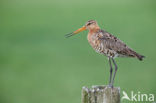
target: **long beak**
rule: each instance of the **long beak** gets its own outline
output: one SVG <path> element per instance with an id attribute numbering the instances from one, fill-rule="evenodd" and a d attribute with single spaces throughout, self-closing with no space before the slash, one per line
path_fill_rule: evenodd
<path id="1" fill-rule="evenodd" d="M 80 28 L 77 30 L 71 33 L 65 35 L 66 38 L 70 37 L 83 31 L 87 29 L 86 28 L 84 25 L 82 28 Z"/>

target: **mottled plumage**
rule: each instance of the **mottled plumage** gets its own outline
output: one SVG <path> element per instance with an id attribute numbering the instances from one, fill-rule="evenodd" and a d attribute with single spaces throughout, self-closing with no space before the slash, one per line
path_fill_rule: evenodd
<path id="1" fill-rule="evenodd" d="M 138 60 L 143 60 L 143 56 L 137 53 L 116 37 L 113 35 L 109 33 L 104 30 L 100 29 L 100 28 L 95 20 L 89 20 L 83 27 L 71 33 L 66 35 L 66 37 L 69 37 L 78 33 L 87 29 L 88 30 L 89 30 L 88 36 L 87 37 L 88 41 L 95 51 L 108 57 L 109 61 L 110 69 L 110 77 L 109 86 L 113 87 L 115 77 L 117 69 L 117 67 L 116 63 L 114 59 L 116 57 L 132 57 L 140 59 Z M 115 70 L 113 74 L 113 79 L 112 76 L 113 69 L 112 68 L 112 64 L 114 64 Z"/>
<path id="2" fill-rule="evenodd" d="M 97 32 L 91 33 L 89 31 L 88 36 L 88 40 L 91 45 L 95 50 L 97 52 L 105 55 L 106 56 L 114 58 L 117 57 L 136 57 L 140 60 L 142 60 L 143 56 L 141 55 L 140 55 L 134 51 L 130 48 L 124 43 L 123 42 L 113 35 L 103 30 L 100 29 L 96 31 Z"/>

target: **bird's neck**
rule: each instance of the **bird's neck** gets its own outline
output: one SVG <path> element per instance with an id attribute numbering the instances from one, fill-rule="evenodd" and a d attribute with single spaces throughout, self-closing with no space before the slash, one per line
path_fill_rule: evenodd
<path id="1" fill-rule="evenodd" d="M 100 29 L 100 27 L 96 26 L 98 27 L 92 28 L 94 29 L 89 29 L 89 32 L 87 37 L 90 44 L 93 45 L 92 42 L 92 35 L 97 34 L 97 33 Z"/>
<path id="2" fill-rule="evenodd" d="M 97 32 L 101 29 L 100 28 L 99 26 L 96 27 L 92 29 L 89 29 L 89 33 L 92 34 Z"/>

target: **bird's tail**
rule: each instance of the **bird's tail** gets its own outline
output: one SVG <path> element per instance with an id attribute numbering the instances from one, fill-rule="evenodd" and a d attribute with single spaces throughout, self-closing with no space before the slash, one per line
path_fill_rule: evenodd
<path id="1" fill-rule="evenodd" d="M 130 48 L 130 52 L 131 52 L 133 57 L 135 57 L 141 61 L 144 60 L 142 59 L 146 57 L 142 55 L 141 55 L 138 53 L 137 53 L 131 49 Z"/>
<path id="2" fill-rule="evenodd" d="M 140 61 L 144 60 L 142 59 L 146 57 L 142 55 L 141 55 L 137 53 L 136 52 L 136 56 Z"/>

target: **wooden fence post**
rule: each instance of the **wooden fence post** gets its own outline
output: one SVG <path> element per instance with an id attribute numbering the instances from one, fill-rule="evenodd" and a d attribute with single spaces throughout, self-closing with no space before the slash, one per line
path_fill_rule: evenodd
<path id="1" fill-rule="evenodd" d="M 120 103 L 120 88 L 118 87 L 111 88 L 107 86 L 92 86 L 92 88 L 88 89 L 90 88 L 84 87 L 82 89 L 82 103 Z"/>

